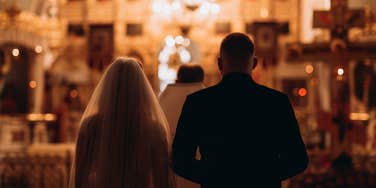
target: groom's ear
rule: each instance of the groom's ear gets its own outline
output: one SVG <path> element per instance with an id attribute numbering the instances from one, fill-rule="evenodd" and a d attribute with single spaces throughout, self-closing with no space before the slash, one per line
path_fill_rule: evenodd
<path id="1" fill-rule="evenodd" d="M 254 56 L 253 61 L 252 71 L 254 69 L 255 69 L 258 64 L 258 60 L 257 56 Z"/>
<path id="2" fill-rule="evenodd" d="M 219 57 L 217 59 L 217 64 L 220 71 L 222 72 L 222 68 L 223 64 L 222 59 L 223 58 Z"/>

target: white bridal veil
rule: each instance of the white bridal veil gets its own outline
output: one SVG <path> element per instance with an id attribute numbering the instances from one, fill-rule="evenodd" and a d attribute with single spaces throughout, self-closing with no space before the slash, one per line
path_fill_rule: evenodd
<path id="1" fill-rule="evenodd" d="M 108 67 L 93 94 L 81 120 L 79 136 L 77 141 L 76 156 L 73 165 L 70 186 L 78 188 L 85 187 L 93 187 L 100 188 L 104 187 L 119 188 L 168 188 L 173 186 L 172 175 L 169 168 L 169 133 L 167 121 L 155 95 L 138 61 L 131 58 L 118 58 Z"/>

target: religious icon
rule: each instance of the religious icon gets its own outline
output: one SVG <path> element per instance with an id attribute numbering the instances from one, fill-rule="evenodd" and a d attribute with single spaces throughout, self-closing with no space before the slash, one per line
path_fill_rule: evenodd
<path id="1" fill-rule="evenodd" d="M 369 126 L 361 126 L 365 128 L 364 129 L 366 141 L 366 149 L 369 151 L 376 149 L 376 67 L 372 61 L 367 59 L 354 62 L 350 63 L 350 70 L 351 98 L 350 104 L 351 109 L 350 118 L 360 124 L 367 125 Z"/>
<path id="2" fill-rule="evenodd" d="M 69 35 L 73 35 L 76 36 L 81 37 L 85 36 L 85 31 L 82 24 L 69 24 L 68 27 L 68 33 Z"/>
<path id="3" fill-rule="evenodd" d="M 349 9 L 346 0 L 331 0 L 331 11 L 324 11 L 320 10 L 318 11 L 314 11 L 313 16 L 313 28 L 331 29 L 331 38 L 337 38 L 346 39 L 347 37 L 348 30 L 353 27 L 365 27 L 365 11 L 361 9 Z"/>
<path id="4" fill-rule="evenodd" d="M 250 30 L 251 31 L 255 38 L 256 50 L 256 55 L 260 57 L 274 57 L 276 54 L 277 48 L 278 24 L 275 22 L 257 22 L 252 24 L 252 28 L 248 30 Z"/>
<path id="5" fill-rule="evenodd" d="M 376 106 L 375 102 L 376 95 L 375 91 L 376 85 L 376 73 L 375 68 L 371 60 L 361 60 L 363 61 L 353 62 L 350 65 L 350 73 L 351 95 L 352 96 L 351 103 L 352 101 L 351 108 L 351 112 L 366 112 L 370 110 Z"/>
<path id="6" fill-rule="evenodd" d="M 113 26 L 111 25 L 92 25 L 91 27 L 90 25 L 89 44 L 89 63 L 90 67 L 100 71 L 104 70 L 107 65 L 111 63 L 113 56 L 114 47 L 113 34 Z"/>
<path id="7" fill-rule="evenodd" d="M 255 22 L 246 24 L 246 32 L 254 36 L 255 44 L 255 54 L 259 57 L 260 61 L 265 69 L 270 65 L 276 65 L 278 61 L 278 36 L 281 34 L 285 34 L 289 33 L 289 26 L 288 22 L 283 22 L 268 21 L 264 22 Z"/>
<path id="8" fill-rule="evenodd" d="M 231 23 L 227 22 L 219 22 L 215 24 L 215 30 L 216 34 L 226 34 L 231 32 Z"/>
<path id="9" fill-rule="evenodd" d="M 30 55 L 27 49 L 16 46 L 11 45 L 3 47 L 4 53 L 5 58 L 2 58 L 3 60 L 0 66 L 1 73 L 0 76 L 0 113 L 14 114 L 19 113 L 27 113 L 32 105 L 29 100 L 29 75 L 30 71 L 29 67 Z"/>
<path id="10" fill-rule="evenodd" d="M 1 81 L 2 77 L 8 73 L 10 68 L 10 64 L 9 61 L 6 61 L 5 56 L 5 55 L 4 51 L 0 50 L 0 79 Z"/>
<path id="11" fill-rule="evenodd" d="M 126 25 L 126 34 L 129 36 L 141 36 L 143 33 L 143 26 L 142 24 L 134 23 L 129 23 L 127 24 Z"/>

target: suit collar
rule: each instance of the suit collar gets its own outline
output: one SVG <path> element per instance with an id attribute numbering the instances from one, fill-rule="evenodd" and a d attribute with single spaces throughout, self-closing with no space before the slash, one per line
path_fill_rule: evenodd
<path id="1" fill-rule="evenodd" d="M 233 84 L 240 83 L 248 83 L 255 84 L 254 80 L 253 79 L 250 74 L 243 73 L 237 72 L 232 72 L 234 73 L 229 73 L 223 76 L 221 83 L 229 83 Z"/>

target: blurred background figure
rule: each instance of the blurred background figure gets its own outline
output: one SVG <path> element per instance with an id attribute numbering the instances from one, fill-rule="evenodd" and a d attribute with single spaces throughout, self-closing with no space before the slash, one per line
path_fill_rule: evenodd
<path id="1" fill-rule="evenodd" d="M 167 118 L 169 124 L 172 137 L 174 137 L 178 119 L 186 96 L 194 92 L 206 88 L 203 84 L 204 76 L 204 70 L 200 65 L 196 64 L 184 64 L 179 67 L 178 71 L 176 83 L 168 85 L 164 91 L 160 94 L 159 99 L 162 108 Z M 177 188 L 199 188 L 199 184 L 195 184 L 180 177 L 177 177 Z M 197 152 L 196 158 L 199 158 L 199 154 Z"/>
<path id="2" fill-rule="evenodd" d="M 196 64 L 184 64 L 179 67 L 178 71 L 176 83 L 168 85 L 164 91 L 160 94 L 159 99 L 162 108 L 165 113 L 171 129 L 172 136 L 174 136 L 175 131 L 177 123 L 183 104 L 185 100 L 186 96 L 194 92 L 206 88 L 203 84 L 204 76 L 204 70 L 200 65 Z"/>

